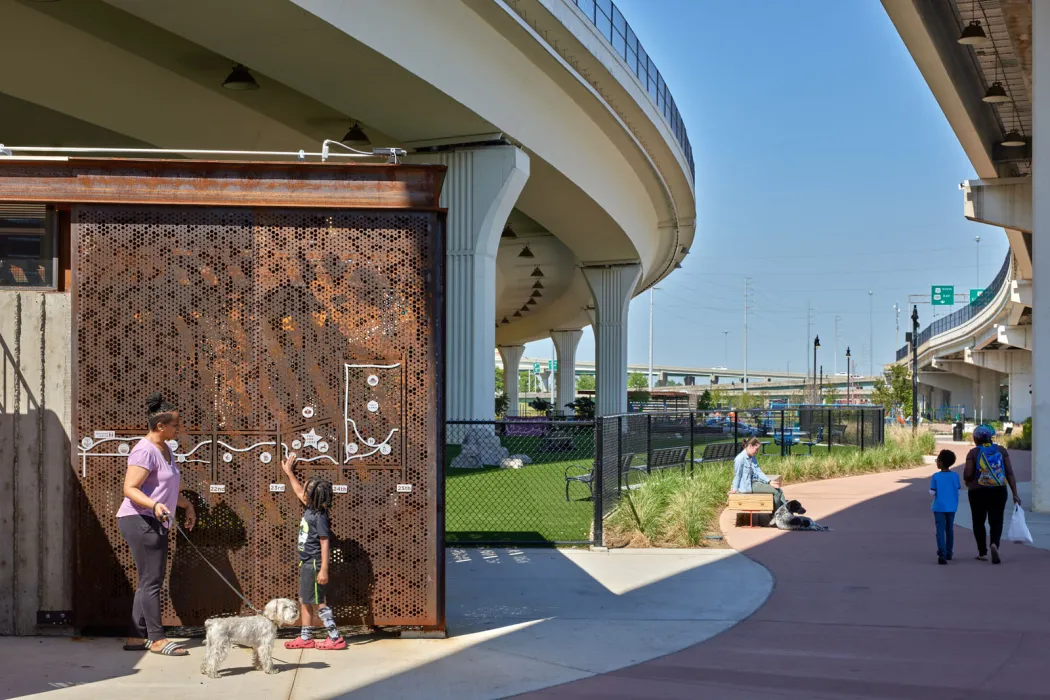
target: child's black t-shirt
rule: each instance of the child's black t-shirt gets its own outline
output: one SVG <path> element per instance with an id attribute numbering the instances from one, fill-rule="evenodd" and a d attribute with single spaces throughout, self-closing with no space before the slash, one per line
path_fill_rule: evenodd
<path id="1" fill-rule="evenodd" d="M 299 526 L 298 541 L 297 545 L 300 561 L 321 560 L 320 537 L 330 537 L 330 525 L 328 515 L 322 511 L 318 511 L 308 508 L 304 512 Z"/>

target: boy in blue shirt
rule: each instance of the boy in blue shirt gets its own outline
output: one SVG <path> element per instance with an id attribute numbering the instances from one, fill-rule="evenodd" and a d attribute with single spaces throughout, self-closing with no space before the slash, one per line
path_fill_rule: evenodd
<path id="1" fill-rule="evenodd" d="M 932 508 L 936 526 L 936 531 L 938 564 L 944 565 L 953 557 L 954 539 L 954 521 L 958 506 L 961 483 L 958 475 L 949 470 L 956 460 L 954 452 L 943 449 L 936 458 L 936 464 L 939 470 L 931 479 L 929 490 L 933 498 Z"/>

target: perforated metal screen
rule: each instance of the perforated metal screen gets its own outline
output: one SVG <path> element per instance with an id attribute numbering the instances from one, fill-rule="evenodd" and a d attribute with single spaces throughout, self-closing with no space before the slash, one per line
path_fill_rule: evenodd
<path id="1" fill-rule="evenodd" d="M 184 490 L 195 502 L 200 522 L 189 537 L 258 607 L 274 596 L 297 596 L 295 534 L 301 508 L 281 474 L 279 460 L 290 450 L 300 454 L 299 471 L 319 470 L 336 485 L 328 597 L 340 623 L 441 626 L 441 499 L 439 427 L 442 419 L 441 290 L 444 253 L 441 214 L 409 211 L 78 205 L 73 211 L 76 470 L 82 486 L 77 521 L 77 624 L 83 627 L 120 627 L 130 612 L 135 566 L 115 522 L 128 451 L 145 431 L 145 396 L 160 390 L 178 405 L 186 428 L 175 449 Z M 169 582 L 161 596 L 165 625 L 199 625 L 206 617 L 243 612 L 241 604 L 179 536 L 172 538 Z M 411 484 L 411 493 L 398 492 L 398 484 Z"/>

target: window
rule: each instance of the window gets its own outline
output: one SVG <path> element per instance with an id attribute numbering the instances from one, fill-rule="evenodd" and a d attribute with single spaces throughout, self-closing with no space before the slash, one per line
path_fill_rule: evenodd
<path id="1" fill-rule="evenodd" d="M 54 209 L 41 204 L 0 204 L 0 287 L 29 288 L 54 288 L 56 263 L 58 252 L 56 242 L 56 218 Z"/>

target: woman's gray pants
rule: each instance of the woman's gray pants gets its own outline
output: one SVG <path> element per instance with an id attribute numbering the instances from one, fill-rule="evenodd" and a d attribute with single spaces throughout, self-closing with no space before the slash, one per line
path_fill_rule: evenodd
<path id="1" fill-rule="evenodd" d="M 138 585 L 134 598 L 131 617 L 131 637 L 144 638 L 153 641 L 166 638 L 161 622 L 160 592 L 165 578 L 168 549 L 168 530 L 162 527 L 159 521 L 148 516 L 134 515 L 118 518 L 119 529 L 130 548 L 136 565 Z"/>
<path id="2" fill-rule="evenodd" d="M 752 493 L 765 493 L 772 494 L 774 499 L 774 512 L 786 502 L 782 490 L 774 487 L 769 484 L 756 480 L 752 482 Z"/>

